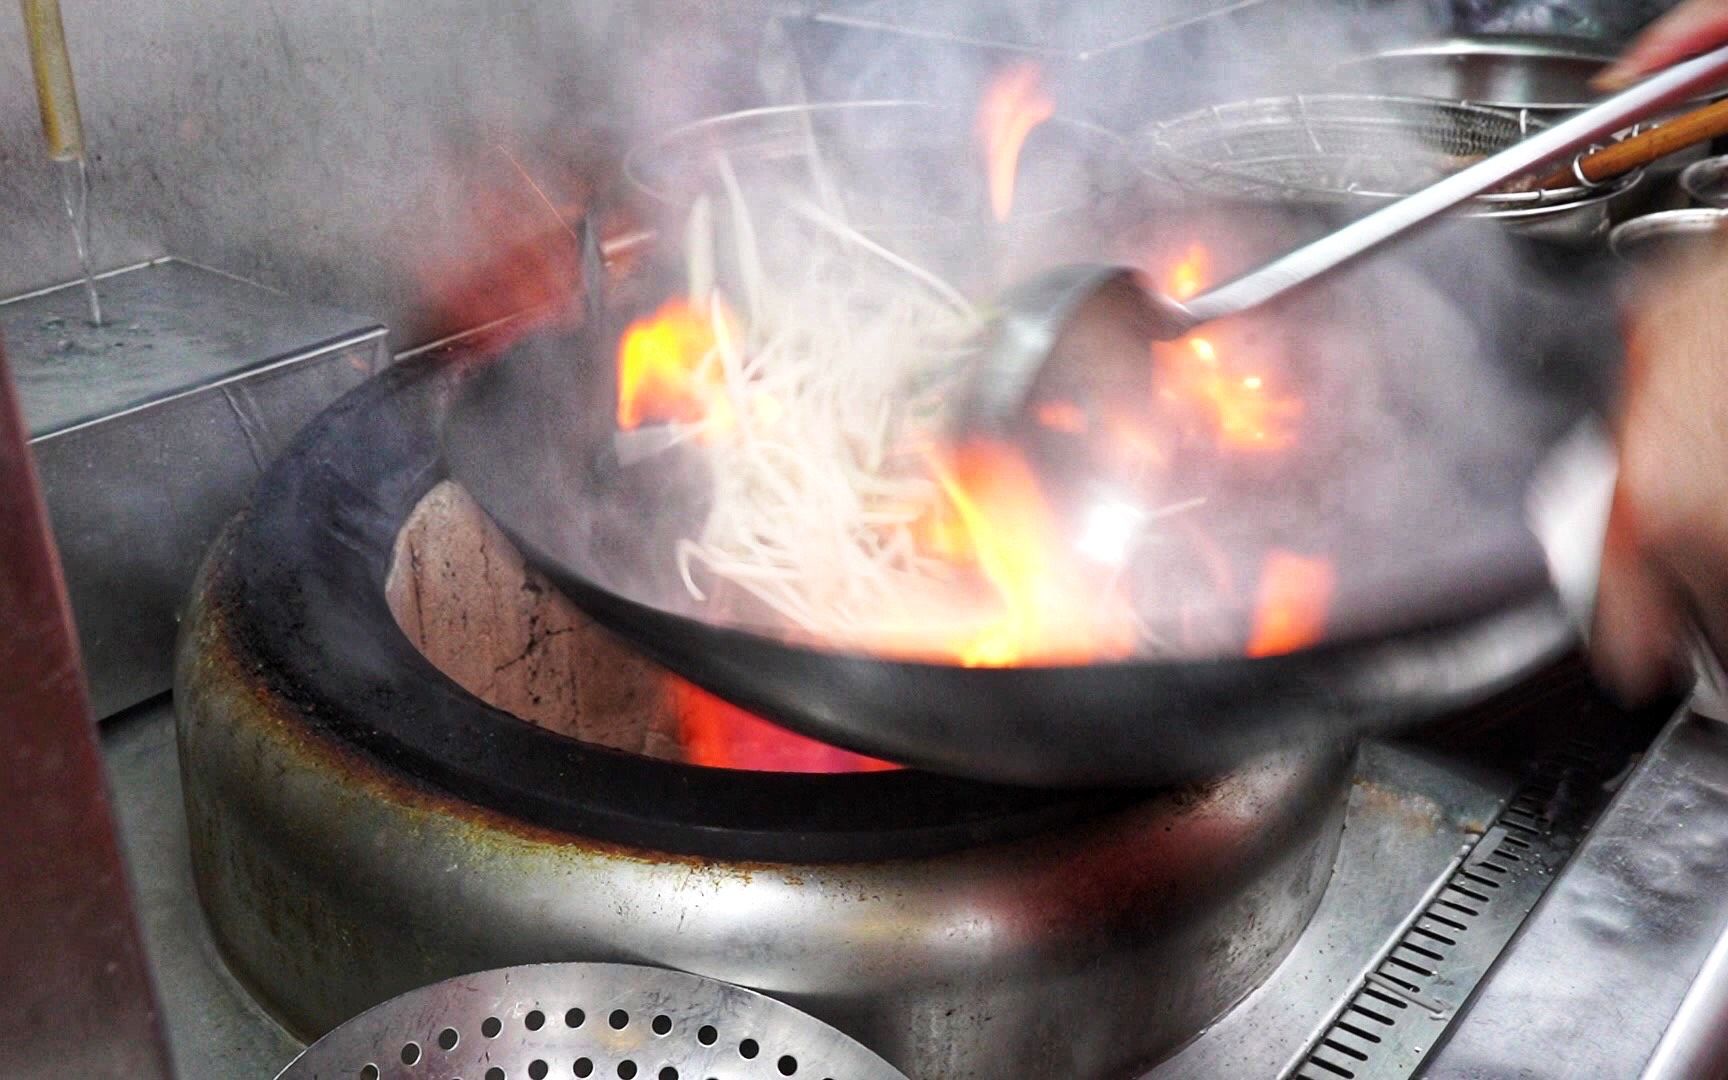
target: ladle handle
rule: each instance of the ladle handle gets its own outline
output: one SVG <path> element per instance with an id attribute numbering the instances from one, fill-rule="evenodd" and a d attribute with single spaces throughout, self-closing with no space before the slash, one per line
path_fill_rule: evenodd
<path id="1" fill-rule="evenodd" d="M 1647 118 L 1665 108 L 1714 88 L 1728 73 L 1728 45 L 1668 69 L 1444 179 L 1372 213 L 1323 238 L 1192 299 L 1185 306 L 1196 324 L 1249 310 L 1274 299 L 1481 194 Z"/>
<path id="2" fill-rule="evenodd" d="M 1728 133 L 1728 98 L 1662 123 L 1657 126 L 1585 154 L 1547 176 L 1537 186 L 1542 189 L 1575 185 L 1581 180 L 1588 184 L 1599 184 L 1651 163 L 1670 154 Z"/>

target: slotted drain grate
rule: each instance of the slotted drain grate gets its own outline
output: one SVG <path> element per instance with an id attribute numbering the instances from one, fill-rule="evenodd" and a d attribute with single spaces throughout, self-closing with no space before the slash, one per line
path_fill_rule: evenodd
<path id="1" fill-rule="evenodd" d="M 1598 747 L 1574 742 L 1546 758 L 1393 941 L 1291 1075 L 1297 1080 L 1394 1080 L 1412 1075 L 1576 846 L 1584 823 L 1601 805 L 1607 763 Z"/>

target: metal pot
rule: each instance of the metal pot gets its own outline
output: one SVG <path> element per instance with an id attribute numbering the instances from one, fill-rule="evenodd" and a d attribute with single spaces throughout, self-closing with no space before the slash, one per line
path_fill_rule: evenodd
<path id="1" fill-rule="evenodd" d="M 1650 214 L 1629 221 L 1615 228 L 1608 238 L 1613 255 L 1629 263 L 1641 263 L 1672 259 L 1689 251 L 1699 250 L 1728 236 L 1728 209 L 1687 209 Z"/>
<path id="2" fill-rule="evenodd" d="M 1689 198 L 1702 206 L 1721 209 L 1728 208 L 1728 154 L 1701 160 L 1688 167 L 1681 173 L 1679 181 L 1681 188 Z"/>
<path id="3" fill-rule="evenodd" d="M 1526 110 L 1547 120 L 1584 108 L 1600 97 L 1590 83 L 1615 57 L 1593 41 L 1543 36 L 1492 35 L 1455 37 L 1390 48 L 1346 61 L 1333 70 L 1340 85 L 1363 91 L 1434 98 L 1512 110 Z"/>
<path id="4" fill-rule="evenodd" d="M 978 148 L 972 111 L 915 100 L 865 100 L 761 108 L 706 118 L 643 141 L 628 152 L 623 171 L 634 192 L 670 218 L 663 223 L 673 235 L 681 235 L 691 202 L 702 193 L 724 200 L 720 162 L 732 168 L 747 196 L 781 200 L 796 196 L 826 205 L 833 200 L 851 225 L 901 255 L 961 278 L 977 272 L 981 259 L 1003 262 L 1028 249 L 1047 262 L 1091 223 L 1102 219 L 1136 178 L 1123 139 L 1100 126 L 1059 116 L 1033 128 L 1020 156 L 1016 196 L 1010 216 L 1000 223 L 992 218 L 985 162 Z M 1001 269 L 1006 281 L 1025 270 Z"/>

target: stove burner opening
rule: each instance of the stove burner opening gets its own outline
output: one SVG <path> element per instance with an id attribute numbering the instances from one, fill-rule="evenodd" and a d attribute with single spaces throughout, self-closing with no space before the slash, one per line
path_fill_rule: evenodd
<path id="1" fill-rule="evenodd" d="M 399 627 L 431 664 L 481 701 L 554 733 L 584 742 L 665 761 L 741 771 L 831 774 L 893 770 L 898 766 L 808 738 L 762 719 L 677 678 L 589 620 L 523 558 L 461 486 L 447 479 L 431 489 L 413 510 L 397 538 L 385 596 Z"/>

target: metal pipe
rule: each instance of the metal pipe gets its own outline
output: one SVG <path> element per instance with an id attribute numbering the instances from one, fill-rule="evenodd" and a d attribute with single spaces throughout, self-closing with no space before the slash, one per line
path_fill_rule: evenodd
<path id="1" fill-rule="evenodd" d="M 36 84 L 43 131 L 50 157 L 56 161 L 82 160 L 84 156 L 84 138 L 69 55 L 66 44 L 59 0 L 21 0 Z"/>

